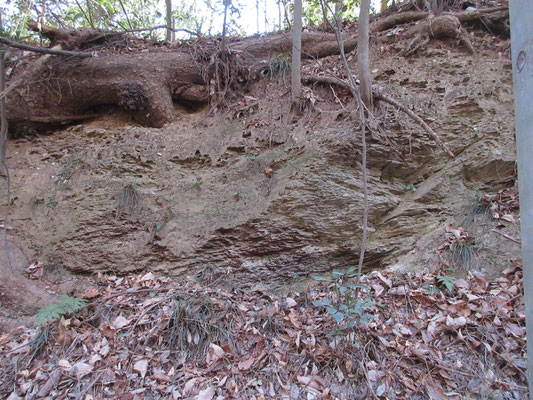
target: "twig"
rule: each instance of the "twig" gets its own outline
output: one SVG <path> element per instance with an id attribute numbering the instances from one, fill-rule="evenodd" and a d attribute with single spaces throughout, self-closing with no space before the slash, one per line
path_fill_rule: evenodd
<path id="1" fill-rule="evenodd" d="M 81 393 L 79 397 L 80 399 L 84 398 L 84 396 L 100 378 L 104 373 L 104 371 L 100 371 L 96 376 L 85 388 Z"/>
<path id="2" fill-rule="evenodd" d="M 46 54 L 66 56 L 70 56 L 86 58 L 94 56 L 90 53 L 86 52 L 77 52 L 61 50 L 52 49 L 36 46 L 32 46 L 19 43 L 6 38 L 0 37 L 0 42 L 8 46 L 20 49 L 37 53 Z"/>
<path id="3" fill-rule="evenodd" d="M 512 241 L 518 244 L 521 244 L 521 240 L 515 238 L 503 232 L 496 229 L 492 229 L 492 233 L 493 232 L 506 238 L 507 239 Z"/>
<path id="4" fill-rule="evenodd" d="M 120 35 L 127 33 L 136 33 L 148 31 L 151 33 L 153 30 L 162 29 L 170 29 L 165 25 L 157 25 L 157 26 L 145 28 L 132 29 L 113 32 L 106 32 L 91 39 L 84 42 L 89 43 L 104 38 Z M 199 36 L 198 33 L 182 28 L 169 28 L 174 32 L 183 32 L 187 33 L 192 36 Z"/>

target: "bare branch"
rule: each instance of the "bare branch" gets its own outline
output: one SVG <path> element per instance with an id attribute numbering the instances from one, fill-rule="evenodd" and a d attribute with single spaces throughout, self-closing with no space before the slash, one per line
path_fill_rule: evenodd
<path id="1" fill-rule="evenodd" d="M 63 56 L 67 56 L 80 57 L 85 58 L 92 57 L 92 54 L 87 52 L 77 52 L 61 50 L 57 50 L 36 46 L 32 46 L 19 43 L 6 38 L 0 37 L 0 42 L 6 45 L 11 47 L 42 54 L 47 54 Z"/>

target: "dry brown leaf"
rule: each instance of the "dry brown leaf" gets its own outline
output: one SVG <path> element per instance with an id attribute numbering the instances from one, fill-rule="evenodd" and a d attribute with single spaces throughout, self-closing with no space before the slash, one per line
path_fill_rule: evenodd
<path id="1" fill-rule="evenodd" d="M 99 296 L 100 294 L 98 290 L 98 289 L 93 286 L 90 286 L 85 289 L 83 294 L 82 297 L 86 299 L 91 299 Z"/>
<path id="2" fill-rule="evenodd" d="M 426 391 L 428 395 L 431 400 L 448 400 L 448 398 L 442 389 L 440 385 L 432 380 L 431 378 L 425 377 L 421 382 L 425 385 Z"/>
<path id="3" fill-rule="evenodd" d="M 146 359 L 141 359 L 134 363 L 133 370 L 141 375 L 141 376 L 143 379 L 146 375 L 148 367 L 148 360 Z"/>
<path id="4" fill-rule="evenodd" d="M 249 358 L 239 362 L 238 365 L 238 369 L 242 371 L 246 371 L 247 370 L 254 364 L 255 360 L 255 358 L 251 357 Z"/>
<path id="5" fill-rule="evenodd" d="M 112 324 L 112 326 L 115 330 L 119 330 L 124 327 L 130 324 L 131 320 L 126 319 L 126 318 L 121 315 L 118 315 L 114 320 Z"/>
<path id="6" fill-rule="evenodd" d="M 209 387 L 205 389 L 200 391 L 199 394 L 194 398 L 197 400 L 210 400 L 214 397 L 215 393 L 215 387 L 211 386 L 209 386 Z"/>
<path id="7" fill-rule="evenodd" d="M 152 374 L 155 379 L 161 382 L 171 382 L 171 378 L 161 370 L 159 369 L 154 369 L 153 374 Z"/>
<path id="8" fill-rule="evenodd" d="M 289 297 L 287 297 L 285 301 L 288 308 L 292 308 L 296 306 L 297 304 L 297 303 L 293 298 Z"/>

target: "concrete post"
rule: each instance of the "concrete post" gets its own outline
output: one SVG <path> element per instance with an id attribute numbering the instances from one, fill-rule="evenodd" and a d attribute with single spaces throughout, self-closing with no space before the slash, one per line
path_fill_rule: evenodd
<path id="1" fill-rule="evenodd" d="M 520 203 L 522 255 L 526 311 L 528 367 L 528 375 L 530 398 L 533 393 L 533 22 L 533 0 L 510 0 L 510 6 L 512 62 L 514 87 L 516 139 L 518 162 L 518 176 Z"/>

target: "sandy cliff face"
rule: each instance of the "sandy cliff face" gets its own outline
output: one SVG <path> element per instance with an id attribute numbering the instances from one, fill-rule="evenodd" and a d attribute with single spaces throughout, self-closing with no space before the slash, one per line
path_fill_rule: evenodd
<path id="1" fill-rule="evenodd" d="M 289 107 L 281 81 L 258 82 L 244 106 L 236 107 L 229 113 L 206 116 L 208 110 L 180 110 L 183 119 L 161 129 L 141 128 L 115 116 L 88 124 L 70 127 L 51 136 L 9 142 L 9 151 L 14 195 L 11 236 L 17 239 L 29 262 L 41 260 L 50 272 L 58 270 L 92 274 L 101 271 L 124 272 L 148 269 L 171 274 L 209 273 L 211 278 L 240 285 L 279 286 L 295 278 L 357 263 L 361 241 L 362 201 L 360 123 L 349 119 L 348 112 L 337 103 L 330 87 L 311 87 L 317 102 L 314 110 L 292 125 L 285 114 Z M 428 266 L 432 261 L 435 249 L 443 242 L 446 223 L 462 224 L 476 193 L 494 192 L 515 182 L 515 162 L 510 61 L 489 48 L 477 59 L 435 42 L 426 50 L 408 59 L 401 59 L 389 50 L 375 50 L 373 64 L 375 83 L 413 109 L 430 124 L 457 156 L 454 160 L 447 157 L 416 124 L 390 106 L 380 106 L 367 139 L 369 143 L 368 165 L 370 194 L 369 239 L 365 267 L 369 269 L 397 265 L 408 267 Z M 491 239 L 490 247 L 503 257 L 518 250 L 518 246 L 500 237 Z M 489 226 L 479 232 L 480 237 L 490 231 Z"/>

